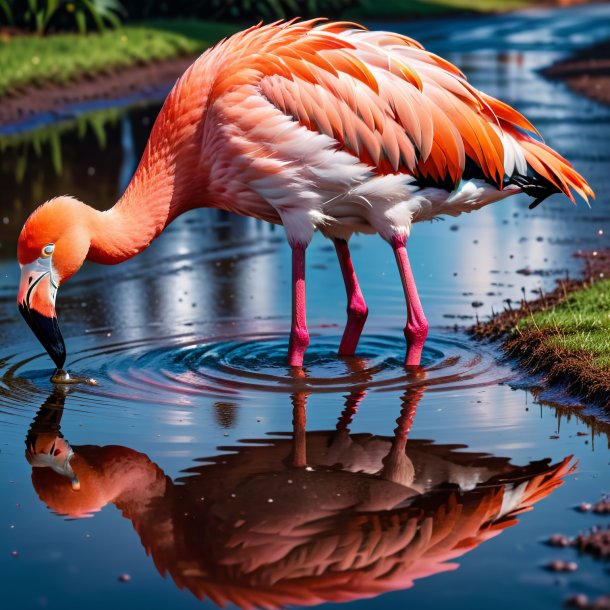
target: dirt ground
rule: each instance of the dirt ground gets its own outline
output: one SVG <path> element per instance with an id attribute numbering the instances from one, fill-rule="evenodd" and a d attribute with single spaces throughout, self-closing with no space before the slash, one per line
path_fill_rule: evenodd
<path id="1" fill-rule="evenodd" d="M 109 100 L 117 99 L 138 93 L 152 92 L 162 87 L 172 85 L 193 61 L 195 57 L 183 57 L 156 63 L 147 64 L 120 71 L 102 74 L 76 81 L 68 85 L 47 85 L 25 89 L 14 94 L 0 99 L 0 125 L 15 123 L 37 114 L 53 113 L 71 104 L 103 99 Z"/>

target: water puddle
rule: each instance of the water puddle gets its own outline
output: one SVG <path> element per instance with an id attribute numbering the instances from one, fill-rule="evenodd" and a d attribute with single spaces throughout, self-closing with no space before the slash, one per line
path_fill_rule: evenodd
<path id="1" fill-rule="evenodd" d="M 274 608 L 344 602 L 367 609 L 443 607 L 508 610 L 527 601 L 532 608 L 558 608 L 569 594 L 607 594 L 607 576 L 602 562 L 544 544 L 553 533 L 573 534 L 604 522 L 599 516 L 574 510 L 581 502 L 596 502 L 608 489 L 609 427 L 587 411 L 540 404 L 538 397 L 557 398 L 537 379 L 535 391 L 489 346 L 475 343 L 451 325 L 484 316 L 511 301 L 551 287 L 558 274 L 579 272 L 574 249 L 610 246 L 607 208 L 610 110 L 571 95 L 561 84 L 542 81 L 536 70 L 563 53 L 610 34 L 608 7 L 592 6 L 585 9 L 390 26 L 413 35 L 463 68 L 475 85 L 523 109 L 553 145 L 590 179 L 600 198 L 591 211 L 556 197 L 531 212 L 519 197 L 455 220 L 416 226 L 410 241 L 410 255 L 431 329 L 420 369 L 404 370 L 404 298 L 391 249 L 380 239 L 356 236 L 351 250 L 370 313 L 356 358 L 336 356 L 345 316 L 345 295 L 333 247 L 317 235 L 308 251 L 308 315 L 312 341 L 302 371 L 285 366 L 290 309 L 290 254 L 280 229 L 212 210 L 199 210 L 178 219 L 145 253 L 118 267 L 87 266 L 61 289 L 57 302 L 71 373 L 96 378 L 97 386 L 54 387 L 50 362 L 19 318 L 15 304 L 18 276 L 14 253 L 19 228 L 38 203 L 58 193 L 70 193 L 102 210 L 112 205 L 136 166 L 158 107 L 142 105 L 80 114 L 35 130 L 0 134 L 0 176 L 3 200 L 0 222 L 0 564 L 7 610 L 88 606 L 92 610 L 127 606 L 155 608 Z M 577 562 L 574 573 L 552 573 L 544 567 L 555 559 Z"/>

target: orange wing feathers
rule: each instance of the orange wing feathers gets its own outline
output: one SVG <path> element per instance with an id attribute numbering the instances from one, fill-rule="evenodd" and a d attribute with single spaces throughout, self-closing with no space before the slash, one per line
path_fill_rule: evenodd
<path id="1" fill-rule="evenodd" d="M 254 86 L 278 109 L 306 127 L 335 139 L 339 147 L 357 157 L 379 174 L 408 173 L 430 184 L 453 191 L 473 163 L 488 181 L 501 189 L 513 175 L 521 175 L 525 163 L 540 177 L 574 201 L 572 190 L 587 200 L 594 192 L 567 161 L 542 143 L 534 126 L 514 108 L 475 89 L 455 66 L 430 52 L 408 37 L 386 32 L 370 32 L 352 23 L 323 23 L 313 20 L 305 22 L 283 22 L 251 28 L 224 41 L 217 48 L 221 65 L 210 96 L 212 100 L 243 86 Z"/>

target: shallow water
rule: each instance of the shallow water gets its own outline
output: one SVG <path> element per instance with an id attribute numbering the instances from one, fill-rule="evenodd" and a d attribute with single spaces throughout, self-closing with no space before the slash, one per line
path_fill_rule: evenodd
<path id="1" fill-rule="evenodd" d="M 543 11 L 504 17 L 416 23 L 401 28 L 462 67 L 475 85 L 521 108 L 555 147 L 589 178 L 599 197 L 591 210 L 556 197 L 530 212 L 525 199 L 515 198 L 469 216 L 415 227 L 409 250 L 431 328 L 421 371 L 402 369 L 404 301 L 391 250 L 379 238 L 355 237 L 352 254 L 371 313 L 356 358 L 335 357 L 344 319 L 345 297 L 333 247 L 317 236 L 308 252 L 308 313 L 312 342 L 302 375 L 284 366 L 289 318 L 289 252 L 280 229 L 206 209 L 181 217 L 142 255 L 113 269 L 90 265 L 60 291 L 58 307 L 72 371 L 95 378 L 99 385 L 53 389 L 48 361 L 18 316 L 14 302 L 18 276 L 13 252 L 19 228 L 36 203 L 58 193 L 71 193 L 101 208 L 111 206 L 136 165 L 157 107 L 138 104 L 129 110 L 104 110 L 0 140 L 3 210 L 0 227 L 0 374 L 0 566 L 4 609 L 79 607 L 211 608 L 226 602 L 244 607 L 348 602 L 358 608 L 434 607 L 444 604 L 467 608 L 558 608 L 567 595 L 581 591 L 593 597 L 609 591 L 603 564 L 543 544 L 555 531 L 572 535 L 605 519 L 573 509 L 610 491 L 608 426 L 591 418 L 592 407 L 574 415 L 538 403 L 516 372 L 489 346 L 475 344 L 453 328 L 534 291 L 552 288 L 554 279 L 579 270 L 574 250 L 609 246 L 608 177 L 610 111 L 541 79 L 535 71 L 572 49 L 610 35 L 610 8 L 600 6 L 562 12 Z M 580 569 L 567 575 L 548 572 L 543 566 L 554 558 L 576 559 Z"/>

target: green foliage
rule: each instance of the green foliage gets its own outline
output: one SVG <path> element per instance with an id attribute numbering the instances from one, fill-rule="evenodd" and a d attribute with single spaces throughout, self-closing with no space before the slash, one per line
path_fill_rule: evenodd
<path id="1" fill-rule="evenodd" d="M 2 16 L 7 23 L 12 24 L 13 22 L 13 15 L 10 0 L 0 0 L 0 23 L 2 23 Z"/>
<path id="2" fill-rule="evenodd" d="M 313 17 L 337 17 L 344 13 L 346 9 L 354 7 L 358 4 L 358 0 L 207 0 L 202 3 L 214 18 L 243 21 L 260 20 L 268 20 L 298 17 L 306 18 Z"/>
<path id="3" fill-rule="evenodd" d="M 43 38 L 18 36 L 0 40 L 0 97 L 21 88 L 48 82 L 56 84 L 66 83 L 88 75 L 129 67 L 135 64 L 163 60 L 169 58 L 196 54 L 222 38 L 235 32 L 237 27 L 224 24 L 182 20 L 145 23 L 89 35 L 85 37 L 73 34 L 60 34 Z"/>
<path id="4" fill-rule="evenodd" d="M 592 287 L 569 294 L 565 303 L 552 309 L 535 313 L 532 317 L 522 321 L 522 327 L 529 327 L 534 326 L 543 331 L 548 331 L 548 344 L 562 350 L 573 352 L 583 351 L 594 356 L 593 364 L 601 368 L 610 367 L 610 280 L 596 282 Z"/>
<path id="5" fill-rule="evenodd" d="M 207 19 L 216 19 L 251 23 L 261 20 L 269 21 L 284 18 L 300 17 L 304 18 L 321 16 L 330 17 L 340 16 L 346 9 L 357 6 L 360 0 L 167 0 L 163 1 L 147 0 L 122 0 L 130 19 L 148 19 L 162 17 L 190 16 Z"/>
<path id="6" fill-rule="evenodd" d="M 353 19 L 371 20 L 392 19 L 404 19 L 410 17 L 425 17 L 454 12 L 499 12 L 517 9 L 532 4 L 531 0 L 394 0 L 360 0 L 356 6 L 348 10 L 344 16 Z"/>
<path id="7" fill-rule="evenodd" d="M 49 29 L 60 30 L 72 30 L 76 29 L 82 34 L 92 27 L 102 32 L 109 27 L 118 27 L 125 12 L 120 0 L 0 0 L 0 12 L 4 13 L 10 22 L 21 28 L 31 30 L 43 36 Z"/>

